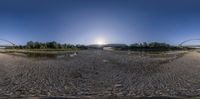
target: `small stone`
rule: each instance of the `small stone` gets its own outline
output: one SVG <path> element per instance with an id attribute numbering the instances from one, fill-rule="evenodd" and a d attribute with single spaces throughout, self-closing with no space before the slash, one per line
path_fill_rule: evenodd
<path id="1" fill-rule="evenodd" d="M 108 60 L 105 60 L 104 58 L 103 63 L 108 63 Z"/>
<path id="2" fill-rule="evenodd" d="M 65 85 L 64 88 L 67 89 L 69 88 Z"/>
<path id="3" fill-rule="evenodd" d="M 122 84 L 115 84 L 114 86 L 115 88 L 120 87 L 122 87 Z"/>
<path id="4" fill-rule="evenodd" d="M 46 93 L 48 94 L 46 95 L 51 96 L 51 93 L 49 92 Z"/>
<path id="5" fill-rule="evenodd" d="M 118 96 L 123 96 L 125 95 L 121 92 L 117 93 L 114 93 Z"/>

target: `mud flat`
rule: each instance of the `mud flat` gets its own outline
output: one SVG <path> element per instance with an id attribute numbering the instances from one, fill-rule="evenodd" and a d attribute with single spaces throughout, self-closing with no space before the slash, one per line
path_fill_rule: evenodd
<path id="1" fill-rule="evenodd" d="M 185 52 L 166 52 L 154 54 L 150 53 L 145 53 L 125 52 L 116 52 L 96 50 L 88 51 L 79 51 L 77 55 L 73 57 L 53 58 L 37 58 L 0 53 L 0 97 L 56 97 L 54 96 L 62 97 L 73 96 L 77 97 L 81 96 L 100 97 L 107 97 L 112 96 L 121 97 L 125 97 L 162 96 L 182 97 L 191 96 L 200 96 L 200 53 L 196 52 L 190 52 L 186 54 Z"/>

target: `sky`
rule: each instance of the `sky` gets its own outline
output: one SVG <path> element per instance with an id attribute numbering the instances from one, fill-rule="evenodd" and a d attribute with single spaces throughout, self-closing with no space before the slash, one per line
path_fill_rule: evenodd
<path id="1" fill-rule="evenodd" d="M 8 40 L 13 42 L 17 44 L 24 44 L 28 41 L 40 41 L 38 42 L 56 41 L 61 43 L 80 44 L 111 43 L 122 43 L 129 44 L 143 42 L 164 42 L 176 45 L 185 40 L 192 39 L 200 38 L 200 0 L 0 0 L 0 38 Z"/>

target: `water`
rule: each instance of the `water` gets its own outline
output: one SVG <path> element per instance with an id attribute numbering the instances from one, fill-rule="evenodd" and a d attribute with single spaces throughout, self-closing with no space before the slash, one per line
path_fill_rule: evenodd
<path id="1" fill-rule="evenodd" d="M 7 54 L 13 55 L 16 56 L 26 57 L 35 58 L 56 58 L 57 59 L 70 57 L 71 55 L 75 53 L 76 52 L 72 52 L 58 53 L 31 53 L 25 52 L 21 53 L 15 52 L 8 52 Z"/>

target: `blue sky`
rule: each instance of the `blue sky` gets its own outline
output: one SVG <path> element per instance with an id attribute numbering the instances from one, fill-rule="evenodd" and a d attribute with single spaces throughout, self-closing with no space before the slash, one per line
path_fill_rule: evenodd
<path id="1" fill-rule="evenodd" d="M 95 39 L 101 38 L 107 43 L 124 43 L 129 44 L 139 42 L 151 42 L 153 41 L 164 42 L 172 44 L 177 44 L 185 40 L 189 39 L 200 38 L 200 0 L 0 0 L 0 37 L 14 42 L 18 44 L 24 44 L 28 41 L 39 41 L 43 42 L 50 41 L 56 41 L 61 43 L 84 44 L 92 44 L 97 43 Z"/>

